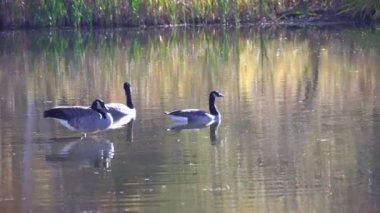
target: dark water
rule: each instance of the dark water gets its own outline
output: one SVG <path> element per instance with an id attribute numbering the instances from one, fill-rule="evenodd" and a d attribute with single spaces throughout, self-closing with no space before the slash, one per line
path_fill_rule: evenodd
<path id="1" fill-rule="evenodd" d="M 90 32 L 56 31 L 2 32 L 0 39 L 0 212 L 284 212 L 379 212 L 380 186 L 380 29 L 301 29 L 256 31 L 251 29 L 224 31 L 220 29 L 188 29 L 171 30 L 98 30 Z M 121 84 L 125 81 L 131 82 L 134 103 L 137 109 L 137 119 L 123 128 L 99 133 L 80 140 L 80 134 L 67 130 L 53 121 L 41 118 L 43 111 L 56 105 L 87 105 L 99 97 L 108 102 L 126 102 Z M 183 108 L 207 108 L 208 92 L 216 89 L 226 96 L 216 101 L 223 117 L 219 127 L 215 125 L 198 130 L 167 131 L 171 124 L 162 112 Z"/>

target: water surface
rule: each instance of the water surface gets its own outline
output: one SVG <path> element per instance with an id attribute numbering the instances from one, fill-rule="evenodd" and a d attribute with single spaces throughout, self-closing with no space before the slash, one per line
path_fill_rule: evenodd
<path id="1" fill-rule="evenodd" d="M 380 44 L 379 29 L 320 29 L 256 30 L 244 28 L 237 30 L 179 28 L 175 30 L 160 29 L 138 31 L 134 30 L 54 31 L 20 31 L 0 33 L 0 206 L 1 212 L 118 212 L 123 211 L 144 212 L 380 212 L 378 201 L 380 197 L 380 146 L 379 142 L 380 116 Z M 42 112 L 56 105 L 88 105 L 96 98 L 101 98 L 107 102 L 125 102 L 122 85 L 125 80 L 131 83 L 134 103 L 137 109 L 137 119 L 123 128 L 90 135 L 85 140 L 80 140 L 80 134 L 67 130 L 51 120 L 42 118 Z M 184 108 L 196 108 L 207 109 L 208 93 L 216 89 L 226 96 L 216 101 L 222 116 L 222 123 L 198 130 L 182 129 L 168 132 L 171 124 L 162 112 Z"/>

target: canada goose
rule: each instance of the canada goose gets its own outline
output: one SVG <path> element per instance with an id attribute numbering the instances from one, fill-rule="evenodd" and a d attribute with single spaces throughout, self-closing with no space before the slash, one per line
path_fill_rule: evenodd
<path id="1" fill-rule="evenodd" d="M 202 110 L 198 109 L 187 109 L 169 112 L 165 112 L 173 121 L 178 122 L 183 122 L 188 123 L 198 121 L 205 121 L 203 122 L 212 121 L 217 121 L 219 120 L 221 116 L 215 104 L 215 99 L 218 97 L 222 97 L 224 96 L 220 93 L 216 91 L 211 91 L 209 97 L 209 107 L 210 113 L 208 113 Z"/>
<path id="2" fill-rule="evenodd" d="M 60 122 L 62 125 L 71 130 L 81 132 L 85 138 L 86 133 L 94 133 L 108 128 L 112 125 L 113 121 L 111 114 L 107 112 L 107 110 L 103 101 L 99 99 L 95 99 L 90 107 L 78 106 L 58 106 L 48 110 L 44 111 L 43 116 L 46 118 L 52 118 Z"/>
<path id="3" fill-rule="evenodd" d="M 125 92 L 126 98 L 126 105 L 119 103 L 109 103 L 105 105 L 108 110 L 108 111 L 112 116 L 115 123 L 120 119 L 128 115 L 131 119 L 135 119 L 136 114 L 136 110 L 133 105 L 132 101 L 131 90 L 130 84 L 127 82 L 125 82 L 123 86 Z"/>
<path id="4" fill-rule="evenodd" d="M 118 117 L 116 121 L 114 120 L 113 124 L 108 128 L 110 129 L 117 129 L 125 127 L 126 125 L 134 121 L 134 117 L 133 117 L 130 115 L 127 115 L 123 116 L 119 118 Z"/>

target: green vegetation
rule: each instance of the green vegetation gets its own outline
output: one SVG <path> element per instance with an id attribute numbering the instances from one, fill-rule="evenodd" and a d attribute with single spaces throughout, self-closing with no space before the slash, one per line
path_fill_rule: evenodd
<path id="1" fill-rule="evenodd" d="M 371 19 L 380 17 L 380 0 L 320 0 L 316 1 L 296 0 L 219 0 L 215 1 L 211 0 L 150 0 L 146 1 L 138 0 L 27 0 L 15 0 L 11 1 L 7 0 L 0 0 L 0 28 L 41 27 L 74 27 L 78 28 L 82 26 L 90 27 L 95 26 L 103 27 L 126 26 L 165 25 L 190 24 L 206 24 L 219 23 L 224 25 L 229 24 L 233 24 L 237 25 L 243 22 L 253 22 L 263 20 L 274 20 L 282 14 L 295 9 L 301 9 L 301 11 L 313 11 L 317 10 L 322 11 L 328 10 L 341 14 L 348 14 L 360 19 Z"/>
<path id="2" fill-rule="evenodd" d="M 380 0 L 345 0 L 345 3 L 344 3 L 341 11 L 342 13 L 351 14 L 353 17 L 361 19 L 365 19 L 380 18 Z"/>

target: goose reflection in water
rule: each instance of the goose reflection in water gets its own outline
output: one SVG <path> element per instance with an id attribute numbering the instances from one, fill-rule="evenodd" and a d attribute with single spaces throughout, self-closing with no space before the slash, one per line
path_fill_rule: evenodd
<path id="1" fill-rule="evenodd" d="M 61 147 L 55 152 L 46 156 L 46 160 L 54 162 L 67 161 L 73 161 L 77 162 L 82 166 L 86 166 L 90 165 L 96 167 L 96 168 L 101 167 L 108 168 L 113 157 L 114 153 L 114 146 L 112 142 L 108 140 L 104 139 L 98 139 L 87 137 L 82 139 L 78 139 L 67 143 Z M 56 145 L 60 145 L 60 143 Z"/>
<path id="2" fill-rule="evenodd" d="M 109 129 L 117 129 L 126 128 L 126 141 L 129 142 L 133 142 L 133 127 L 135 119 L 135 118 L 136 117 L 127 115 L 122 117 L 121 117 L 116 120 L 110 127 Z"/>
<path id="3" fill-rule="evenodd" d="M 167 129 L 167 131 L 171 131 L 174 132 L 179 133 L 184 130 L 199 130 L 203 128 L 209 127 L 210 129 L 209 133 L 210 137 L 211 144 L 214 145 L 219 144 L 220 141 L 218 137 L 218 128 L 221 122 L 220 120 L 218 121 L 207 122 L 197 121 L 186 123 L 177 122 L 171 123 L 171 124 Z"/>

